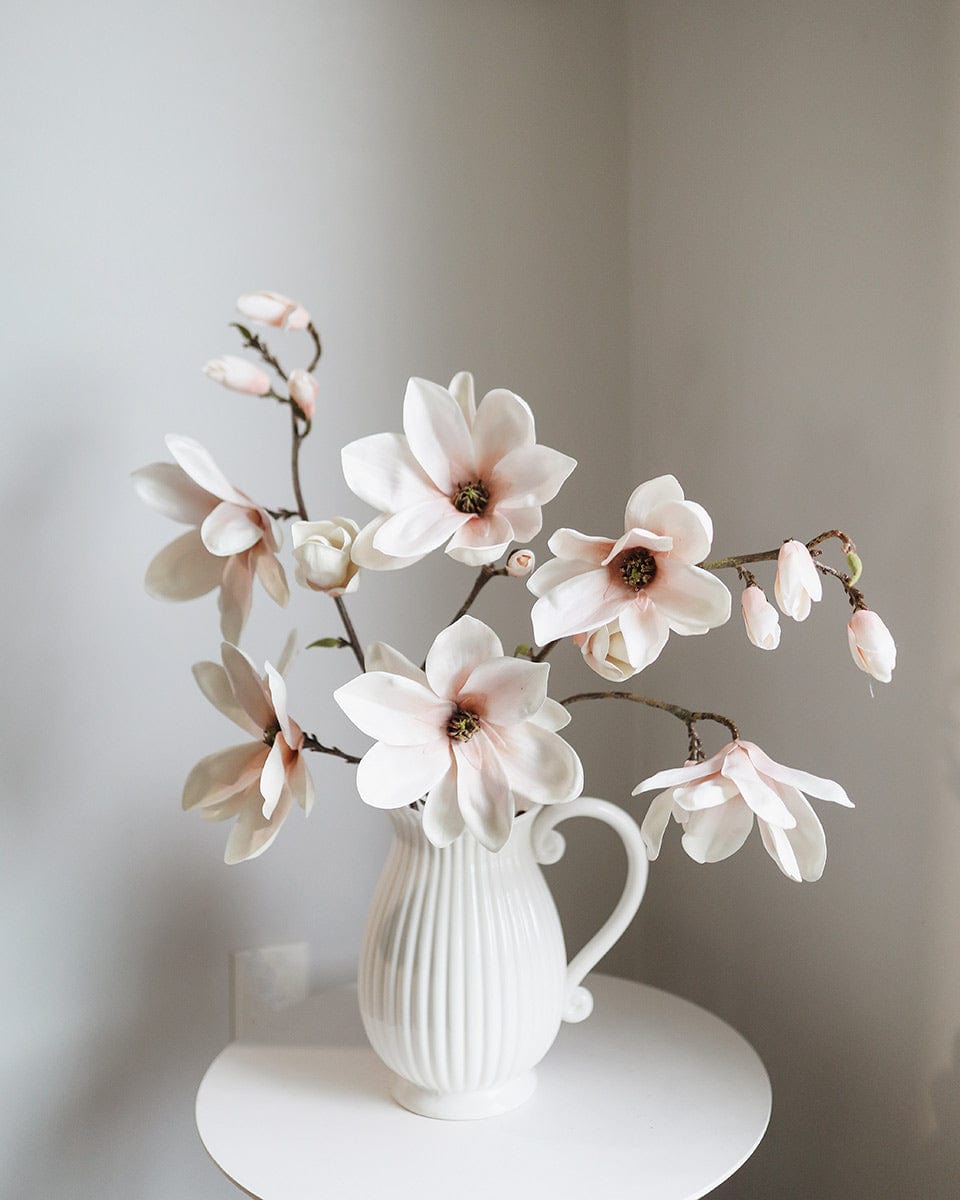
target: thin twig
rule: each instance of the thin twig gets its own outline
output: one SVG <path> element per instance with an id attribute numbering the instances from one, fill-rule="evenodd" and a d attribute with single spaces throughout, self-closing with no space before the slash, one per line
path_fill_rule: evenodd
<path id="1" fill-rule="evenodd" d="M 244 340 L 244 347 L 255 350 L 266 363 L 286 382 L 288 377 L 279 362 L 270 350 L 267 344 L 260 336 L 238 322 L 230 322 L 231 326 L 239 331 Z"/>
<path id="2" fill-rule="evenodd" d="M 293 487 L 297 508 L 300 519 L 306 521 L 308 517 L 301 486 L 299 468 L 299 460 L 300 446 L 307 433 L 301 433 L 297 416 L 295 409 L 291 405 L 291 426 L 292 432 L 291 455 L 291 470 Z"/>
<path id="3" fill-rule="evenodd" d="M 548 642 L 543 646 L 538 648 L 536 652 L 530 655 L 531 662 L 543 662 L 552 651 L 559 643 L 561 639 L 555 639 Z"/>
<path id="4" fill-rule="evenodd" d="M 360 762 L 360 757 L 348 753 L 334 746 L 323 745 L 314 734 L 305 734 L 301 748 L 315 752 L 327 754 L 341 759 L 349 763 L 356 764 Z"/>
<path id="5" fill-rule="evenodd" d="M 704 570 L 715 570 L 727 568 L 737 569 L 744 564 L 765 561 L 775 561 L 779 556 L 781 547 L 772 550 L 733 556 L 703 562 L 698 565 Z M 843 531 L 836 529 L 823 532 L 804 544 L 808 550 L 812 550 L 822 542 L 831 538 L 838 538 L 845 553 L 855 552 L 855 547 L 852 541 Z"/>
<path id="6" fill-rule="evenodd" d="M 307 330 L 313 341 L 314 345 L 314 355 L 306 371 L 311 374 L 321 359 L 322 349 L 319 334 L 312 321 L 308 323 Z"/>
<path id="7" fill-rule="evenodd" d="M 630 701 L 667 712 L 681 720 L 687 727 L 689 738 L 689 757 L 698 762 L 703 756 L 702 744 L 696 726 L 698 721 L 709 720 L 725 726 L 731 734 L 734 741 L 738 740 L 740 736 L 737 725 L 730 719 L 720 714 L 707 711 L 693 711 L 669 702 L 643 696 L 635 693 L 618 691 L 592 692 L 575 694 L 560 701 L 561 705 L 568 706 L 574 702 L 612 698 Z"/>
<path id="8" fill-rule="evenodd" d="M 336 596 L 334 601 L 347 636 L 347 640 L 361 670 L 365 670 L 364 656 L 358 636 L 342 596 Z"/>
<path id="9" fill-rule="evenodd" d="M 481 569 L 468 595 L 449 623 L 451 625 L 468 613 L 470 609 L 482 590 L 491 579 L 497 576 L 506 576 L 506 567 L 496 568 L 490 565 L 485 565 Z"/>

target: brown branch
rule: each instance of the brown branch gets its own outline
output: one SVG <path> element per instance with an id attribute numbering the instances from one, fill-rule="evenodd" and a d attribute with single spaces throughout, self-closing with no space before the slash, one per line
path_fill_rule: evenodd
<path id="1" fill-rule="evenodd" d="M 667 712 L 681 720 L 687 727 L 689 739 L 689 757 L 695 761 L 700 761 L 703 757 L 702 743 L 696 728 L 697 721 L 709 720 L 725 726 L 731 734 L 734 741 L 739 740 L 740 735 L 737 725 L 730 719 L 715 712 L 690 710 L 669 702 L 647 697 L 634 693 L 618 691 L 607 692 L 592 692 L 575 694 L 560 701 L 563 706 L 568 706 L 574 702 L 612 698 L 630 701 Z"/>
<path id="2" fill-rule="evenodd" d="M 313 341 L 314 345 L 314 354 L 308 367 L 306 368 L 308 373 L 312 373 L 321 358 L 322 350 L 319 334 L 312 321 L 308 323 L 307 330 Z"/>
<path id="3" fill-rule="evenodd" d="M 356 764 L 360 762 L 360 757 L 348 753 L 334 746 L 323 745 L 314 734 L 305 734 L 301 748 L 337 757 L 349 763 Z"/>
<path id="4" fill-rule="evenodd" d="M 765 561 L 775 561 L 779 556 L 781 547 L 772 550 L 733 556 L 703 562 L 698 565 L 704 570 L 715 570 L 727 568 L 739 569 L 744 564 Z M 842 530 L 834 529 L 822 533 L 804 544 L 812 552 L 817 545 L 831 538 L 839 538 L 844 553 L 855 552 L 855 546 L 851 539 Z"/>
<path id="5" fill-rule="evenodd" d="M 534 662 L 543 662 L 551 652 L 559 643 L 562 639 L 555 639 L 538 648 L 537 651 L 530 656 L 530 660 Z"/>
<path id="6" fill-rule="evenodd" d="M 267 344 L 260 336 L 238 322 L 230 322 L 231 326 L 239 331 L 244 341 L 244 348 L 254 349 L 266 363 L 286 382 L 288 377 L 279 362 L 270 350 Z"/>

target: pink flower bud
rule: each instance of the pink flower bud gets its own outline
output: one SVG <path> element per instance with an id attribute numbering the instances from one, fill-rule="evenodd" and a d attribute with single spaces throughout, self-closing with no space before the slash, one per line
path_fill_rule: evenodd
<path id="1" fill-rule="evenodd" d="M 770 650 L 777 648 L 780 642 L 781 632 L 778 613 L 767 599 L 762 589 L 755 585 L 751 585 L 743 590 L 741 604 L 743 617 L 748 638 L 753 645 L 761 649 Z"/>
<path id="2" fill-rule="evenodd" d="M 849 648 L 855 664 L 862 670 L 880 682 L 890 682 L 896 663 L 896 647 L 893 637 L 879 616 L 871 610 L 861 609 L 853 614 L 847 626 Z"/>
<path id="3" fill-rule="evenodd" d="M 319 386 L 315 378 L 304 369 L 296 369 L 290 373 L 288 380 L 288 387 L 290 395 L 307 419 L 312 420 L 315 412 L 316 402 L 319 390 Z"/>
<path id="4" fill-rule="evenodd" d="M 778 565 L 775 583 L 775 594 L 777 602 L 782 612 L 797 621 L 804 621 L 810 613 L 811 601 L 820 601 L 822 597 L 822 584 L 811 554 L 804 544 L 796 540 L 787 540 L 781 547 L 778 557 Z"/>
<path id="5" fill-rule="evenodd" d="M 506 564 L 507 575 L 514 578 L 523 578 L 531 574 L 535 567 L 536 563 L 534 552 L 528 548 L 515 550 L 509 557 Z"/>
<path id="6" fill-rule="evenodd" d="M 230 389 L 238 392 L 260 396 L 266 395 L 271 389 L 271 381 L 269 375 L 264 370 L 244 359 L 234 356 L 226 355 L 210 360 L 203 368 L 203 373 L 215 381 Z"/>
<path id="7" fill-rule="evenodd" d="M 255 323 L 290 330 L 305 330 L 310 322 L 310 315 L 298 302 L 278 293 L 266 291 L 241 295 L 237 302 L 238 311 L 249 320 Z"/>

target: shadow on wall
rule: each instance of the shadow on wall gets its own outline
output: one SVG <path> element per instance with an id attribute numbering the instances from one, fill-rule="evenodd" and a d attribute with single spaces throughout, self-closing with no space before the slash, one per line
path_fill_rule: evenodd
<path id="1" fill-rule="evenodd" d="M 924 1145 L 920 1159 L 919 1182 L 923 1184 L 928 1195 L 948 1196 L 960 1189 L 960 1029 L 954 1036 L 951 1068 L 935 1078 L 931 1087 L 931 1097 L 937 1130 Z"/>

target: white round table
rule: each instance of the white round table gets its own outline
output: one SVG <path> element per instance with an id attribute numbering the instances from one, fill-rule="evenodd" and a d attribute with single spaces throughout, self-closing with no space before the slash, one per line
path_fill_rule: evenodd
<path id="1" fill-rule="evenodd" d="M 416 1116 L 399 1107 L 387 1094 L 387 1071 L 365 1043 L 356 1008 L 356 989 L 340 988 L 325 994 L 314 1045 L 230 1044 L 210 1066 L 198 1090 L 195 1121 L 210 1156 L 237 1187 L 259 1200 L 449 1200 L 530 1200 L 580 1200 L 595 1194 L 607 1200 L 694 1200 L 709 1193 L 743 1164 L 763 1138 L 772 1106 L 769 1079 L 757 1054 L 739 1034 L 705 1010 L 659 990 L 596 973 L 586 981 L 596 1000 L 592 1016 L 581 1024 L 563 1026 L 556 1043 L 537 1070 L 538 1089 L 524 1106 L 498 1117 L 466 1122 L 438 1121 Z"/>

